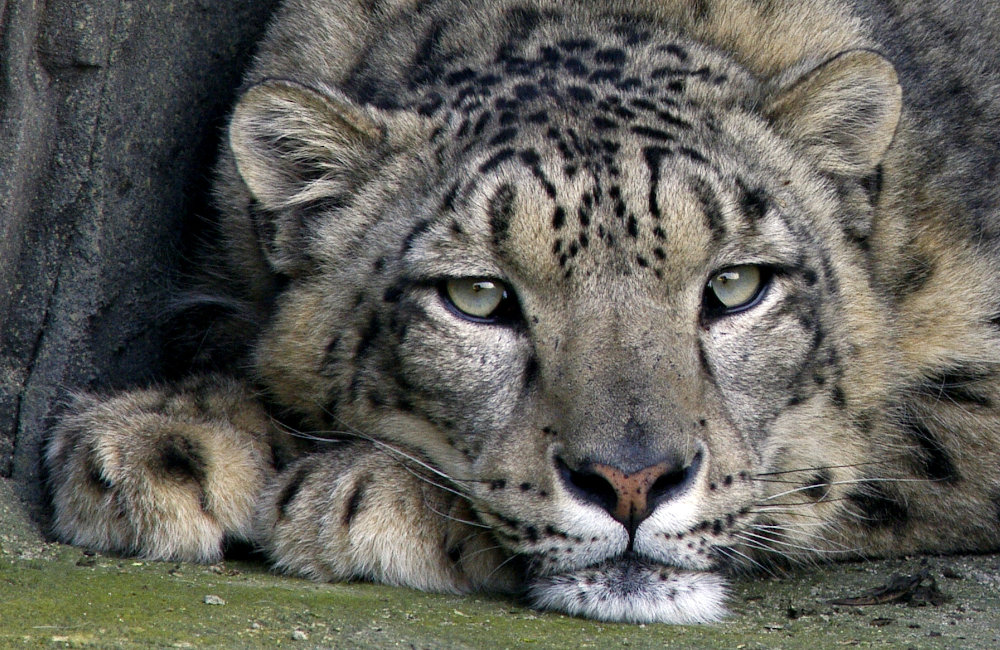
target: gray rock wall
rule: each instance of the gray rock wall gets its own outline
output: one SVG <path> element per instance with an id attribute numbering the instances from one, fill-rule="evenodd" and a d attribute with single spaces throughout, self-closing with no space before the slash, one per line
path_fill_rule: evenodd
<path id="1" fill-rule="evenodd" d="M 192 215 L 208 213 L 206 197 L 213 155 L 241 74 L 277 0 L 179 0 L 148 2 L 125 0 L 0 0 L 0 480 L 9 483 L 0 494 L 17 495 L 25 512 L 39 509 L 38 452 L 43 429 L 62 393 L 73 387 L 102 388 L 141 382 L 157 375 L 164 361 L 160 352 L 164 309 L 172 283 L 183 270 L 185 245 L 192 236 Z"/>

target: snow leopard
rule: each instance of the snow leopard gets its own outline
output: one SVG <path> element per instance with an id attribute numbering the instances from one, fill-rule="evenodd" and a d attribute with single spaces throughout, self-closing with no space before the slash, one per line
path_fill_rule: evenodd
<path id="1" fill-rule="evenodd" d="M 829 559 L 1000 548 L 1000 204 L 996 179 L 1000 117 L 1000 11 L 991 3 L 894 0 L 286 0 L 270 25 L 233 110 L 216 169 L 217 222 L 181 303 L 192 331 L 189 376 L 115 393 L 78 392 L 53 428 L 45 450 L 55 538 L 89 548 L 156 559 L 216 561 L 230 542 L 249 543 L 280 571 L 326 581 L 366 580 L 439 592 L 505 591 L 538 608 L 609 621 L 681 623 L 715 621 L 724 615 L 732 575 Z"/>

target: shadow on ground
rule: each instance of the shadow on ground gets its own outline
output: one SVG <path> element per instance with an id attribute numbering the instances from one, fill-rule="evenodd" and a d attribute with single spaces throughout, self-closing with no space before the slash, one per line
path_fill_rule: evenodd
<path id="1" fill-rule="evenodd" d="M 1000 556 L 910 558 L 881 562 L 844 564 L 801 571 L 787 576 L 744 579 L 733 585 L 731 604 L 733 615 L 721 624 L 695 626 L 633 625 L 607 624 L 532 611 L 512 600 L 487 597 L 453 597 L 364 584 L 332 585 L 273 575 L 258 563 L 234 562 L 211 566 L 139 561 L 91 554 L 74 548 L 40 542 L 29 525 L 17 523 L 11 512 L 1 513 L 0 545 L 0 647 L 328 647 L 483 648 L 560 647 L 583 648 L 835 648 L 844 647 L 983 648 L 1000 646 Z M 831 604 L 838 599 L 882 604 L 856 605 Z M 924 578 L 908 582 L 894 576 L 920 576 Z"/>

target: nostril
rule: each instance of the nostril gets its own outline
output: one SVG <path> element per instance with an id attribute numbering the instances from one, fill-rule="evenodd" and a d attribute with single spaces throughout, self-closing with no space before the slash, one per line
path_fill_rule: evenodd
<path id="1" fill-rule="evenodd" d="M 579 498 L 597 505 L 609 512 L 613 512 L 617 506 L 618 496 L 616 489 L 607 479 L 600 474 L 589 469 L 575 470 L 569 467 L 561 458 L 557 458 L 556 462 L 559 473 L 564 485 Z"/>
<path id="2" fill-rule="evenodd" d="M 639 524 L 661 504 L 677 498 L 688 490 L 699 473 L 703 454 L 699 451 L 687 464 L 679 457 L 668 459 L 629 473 L 611 465 L 590 461 L 582 463 L 576 470 L 559 457 L 555 459 L 561 481 L 568 491 L 579 500 L 599 506 L 625 526 L 633 536 Z"/>
<path id="3" fill-rule="evenodd" d="M 670 470 L 665 472 L 655 480 L 649 489 L 649 505 L 653 508 L 660 503 L 676 496 L 688 489 L 690 485 L 698 474 L 702 460 L 702 453 L 698 451 L 687 466 L 676 465 Z"/>

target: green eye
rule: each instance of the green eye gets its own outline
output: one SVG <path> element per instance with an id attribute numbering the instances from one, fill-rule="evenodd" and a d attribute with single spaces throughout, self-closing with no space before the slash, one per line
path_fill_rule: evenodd
<path id="1" fill-rule="evenodd" d="M 461 314 L 478 320 L 492 320 L 496 318 L 509 299 L 507 287 L 503 282 L 497 280 L 482 278 L 458 278 L 447 280 L 444 284 L 443 291 L 448 302 Z"/>
<path id="2" fill-rule="evenodd" d="M 750 305 L 762 292 L 764 276 L 760 267 L 755 265 L 741 265 L 726 268 L 716 273 L 708 283 L 708 288 L 712 295 L 720 304 L 723 311 L 736 310 Z"/>

